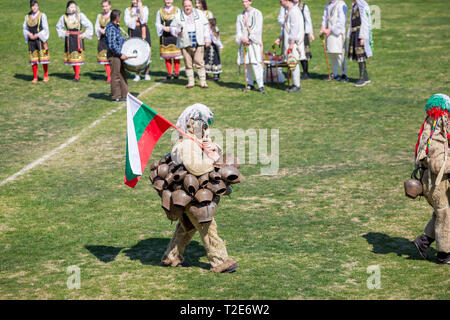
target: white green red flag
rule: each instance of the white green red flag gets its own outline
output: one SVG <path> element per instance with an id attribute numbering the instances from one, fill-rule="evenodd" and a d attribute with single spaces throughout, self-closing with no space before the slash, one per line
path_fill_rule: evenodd
<path id="1" fill-rule="evenodd" d="M 134 188 L 143 174 L 145 168 L 149 160 L 154 147 L 164 132 L 173 125 L 151 108 L 143 103 L 133 96 L 128 93 L 127 100 L 127 141 L 126 154 L 125 177 L 125 184 Z"/>

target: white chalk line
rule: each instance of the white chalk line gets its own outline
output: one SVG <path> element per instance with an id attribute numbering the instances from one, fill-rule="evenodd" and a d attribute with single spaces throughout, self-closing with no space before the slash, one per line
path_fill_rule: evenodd
<path id="1" fill-rule="evenodd" d="M 47 160 L 53 156 L 59 151 L 65 148 L 71 144 L 76 141 L 87 131 L 91 129 L 100 123 L 112 114 L 121 110 L 126 104 L 122 104 L 118 107 L 108 112 L 100 118 L 96 120 L 87 127 L 83 129 L 79 134 L 72 137 L 65 142 L 42 157 L 31 163 L 16 173 L 0 182 L 0 186 L 2 186 L 9 182 L 16 180 L 16 178 L 22 175 L 31 170 L 37 166 L 43 163 Z M 148 88 L 138 95 L 138 98 L 164 83 L 166 83 L 166 80 L 162 80 L 161 82 L 156 83 Z M 232 42 L 233 38 L 229 38 L 224 43 Z M 179 71 L 184 71 L 186 67 L 182 67 Z"/>
<path id="2" fill-rule="evenodd" d="M 16 178 L 22 175 L 31 170 L 37 166 L 40 165 L 60 151 L 79 139 L 85 132 L 91 129 L 96 126 L 103 121 L 108 117 L 113 114 L 121 110 L 126 104 L 121 104 L 120 106 L 114 109 L 109 111 L 104 115 L 100 118 L 96 120 L 84 129 L 78 134 L 70 138 L 65 142 L 42 157 L 31 163 L 26 166 L 22 169 L 16 173 L 0 182 L 0 186 L 2 186 L 9 182 L 16 180 Z M 154 84 L 148 88 L 138 95 L 138 98 L 143 95 L 155 88 L 166 82 L 165 80 Z M 181 68 L 180 71 L 184 71 L 184 68 Z"/>

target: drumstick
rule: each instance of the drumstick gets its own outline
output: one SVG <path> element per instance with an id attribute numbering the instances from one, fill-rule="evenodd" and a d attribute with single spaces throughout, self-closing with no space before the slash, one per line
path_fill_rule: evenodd
<path id="1" fill-rule="evenodd" d="M 128 56 L 127 55 L 128 59 L 137 58 L 137 55 L 133 55 L 135 56 Z"/>

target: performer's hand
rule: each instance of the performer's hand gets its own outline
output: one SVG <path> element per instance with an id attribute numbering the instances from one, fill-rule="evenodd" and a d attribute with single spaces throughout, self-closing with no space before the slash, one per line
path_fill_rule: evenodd
<path id="1" fill-rule="evenodd" d="M 281 39 L 279 38 L 275 40 L 274 44 L 278 46 L 280 45 L 281 41 Z"/>
<path id="2" fill-rule="evenodd" d="M 84 33 L 83 35 L 82 33 L 80 36 L 80 39 L 84 39 L 85 37 Z"/>
<path id="3" fill-rule="evenodd" d="M 100 33 L 103 35 L 105 35 L 106 32 L 105 29 L 100 29 Z"/>
<path id="4" fill-rule="evenodd" d="M 206 42 L 205 45 L 207 47 L 209 47 L 211 44 L 211 42 Z"/>
<path id="5" fill-rule="evenodd" d="M 325 32 L 326 36 L 328 37 L 331 33 L 331 29 L 326 29 Z"/>
<path id="6" fill-rule="evenodd" d="M 207 149 L 211 151 L 217 151 L 217 148 L 215 144 L 210 141 L 212 140 L 203 140 L 202 143 L 203 146 Z"/>
<path id="7" fill-rule="evenodd" d="M 69 37 L 69 33 L 70 32 L 66 31 L 65 36 L 68 37 Z"/>
<path id="8" fill-rule="evenodd" d="M 323 25 L 320 30 L 320 34 L 325 34 L 325 31 L 326 29 Z"/>
<path id="9" fill-rule="evenodd" d="M 120 58 L 122 60 L 126 60 L 129 58 L 124 54 L 122 54 Z"/>
<path id="10" fill-rule="evenodd" d="M 215 152 L 207 153 L 209 158 L 213 160 L 214 163 L 218 161 L 220 158 L 220 156 L 218 152 L 214 151 Z"/>
<path id="11" fill-rule="evenodd" d="M 241 38 L 241 42 L 242 42 L 246 45 L 250 44 L 249 43 L 249 39 L 245 37 L 243 37 Z"/>
<path id="12" fill-rule="evenodd" d="M 364 39 L 360 39 L 360 46 L 362 46 L 363 48 L 364 44 Z"/>
<path id="13" fill-rule="evenodd" d="M 310 39 L 310 42 L 314 41 L 315 39 L 314 35 L 312 34 L 309 35 Z"/>

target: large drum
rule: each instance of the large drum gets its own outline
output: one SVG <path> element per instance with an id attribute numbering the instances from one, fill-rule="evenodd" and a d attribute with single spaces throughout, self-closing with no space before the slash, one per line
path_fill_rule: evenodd
<path id="1" fill-rule="evenodd" d="M 134 37 L 127 40 L 123 43 L 122 51 L 121 53 L 129 57 L 134 57 L 128 59 L 124 61 L 126 69 L 133 72 L 138 72 L 145 69 L 151 61 L 151 48 L 149 44 L 144 40 L 140 38 Z"/>

